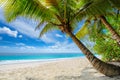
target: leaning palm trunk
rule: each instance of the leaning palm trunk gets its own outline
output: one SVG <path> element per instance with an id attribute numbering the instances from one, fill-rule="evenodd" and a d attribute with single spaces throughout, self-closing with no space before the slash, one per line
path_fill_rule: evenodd
<path id="1" fill-rule="evenodd" d="M 90 62 L 96 70 L 97 70 L 103 74 L 110 77 L 113 76 L 115 76 L 120 75 L 120 67 L 115 65 L 109 64 L 102 61 L 96 57 L 83 45 L 76 37 L 72 32 L 67 32 L 67 33 L 72 39 L 81 50 L 85 55 Z"/>
<path id="2" fill-rule="evenodd" d="M 111 25 L 109 24 L 104 16 L 100 16 L 100 18 L 102 22 L 109 31 L 111 32 L 112 36 L 118 43 L 120 46 L 120 38 L 119 34 L 115 31 Z"/>

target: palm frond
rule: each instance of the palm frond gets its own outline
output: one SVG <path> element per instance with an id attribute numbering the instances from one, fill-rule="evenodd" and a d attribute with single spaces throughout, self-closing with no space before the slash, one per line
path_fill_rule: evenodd
<path id="1" fill-rule="evenodd" d="M 98 36 L 100 37 L 104 37 L 104 34 L 105 36 L 107 32 L 104 31 L 106 30 L 100 19 L 96 19 L 95 21 L 94 19 L 94 23 L 93 21 L 91 25 L 90 24 L 88 31 L 89 29 L 88 33 L 90 34 L 88 34 L 90 39 L 93 41 L 95 41 Z"/>
<path id="2" fill-rule="evenodd" d="M 37 0 L 8 0 L 6 3 L 5 7 L 4 11 L 5 9 L 5 15 L 8 21 L 11 21 L 15 19 L 16 17 L 21 15 L 22 16 L 28 17 L 38 20 L 41 18 L 44 20 L 47 20 L 52 18 L 53 17 L 54 17 L 51 11 L 44 6 Z"/>
<path id="3" fill-rule="evenodd" d="M 77 7 L 79 6 L 79 9 L 75 11 L 77 12 L 73 14 L 75 15 L 72 15 L 71 20 L 71 22 L 69 23 L 74 24 L 73 22 L 78 22 L 82 20 L 87 18 L 88 17 L 92 17 L 96 16 L 103 15 L 107 14 L 111 9 L 111 6 L 107 0 L 80 0 L 80 1 Z"/>
<path id="4" fill-rule="evenodd" d="M 46 23 L 44 21 L 40 21 L 36 27 L 35 30 L 40 29 L 40 27 L 44 24 Z"/>
<path id="5" fill-rule="evenodd" d="M 115 7 L 120 10 L 120 0 L 109 0 L 113 7 Z"/>
<path id="6" fill-rule="evenodd" d="M 87 17 L 85 16 L 87 16 L 85 12 L 83 12 L 86 8 L 90 6 L 92 2 L 90 1 L 86 2 L 86 3 L 84 6 L 83 4 L 81 8 L 77 10 L 78 5 L 80 7 L 81 4 L 78 4 L 76 7 L 76 11 L 74 11 L 74 14 L 73 12 L 70 18 L 70 23 L 72 26 L 71 25 L 72 29 L 73 32 L 76 28 L 78 22 L 81 21 Z"/>
<path id="7" fill-rule="evenodd" d="M 48 23 L 49 24 L 46 24 L 40 33 L 39 37 L 40 37 L 44 34 L 50 31 L 57 30 L 59 29 L 58 26 L 56 26 L 52 24 Z"/>
<path id="8" fill-rule="evenodd" d="M 57 7 L 58 5 L 58 4 L 57 0 L 45 0 L 46 4 L 46 5 L 51 6 L 53 6 Z"/>
<path id="9" fill-rule="evenodd" d="M 76 33 L 76 37 L 79 39 L 80 39 L 84 37 L 88 34 L 88 26 L 90 23 L 86 21 L 79 31 Z"/>
<path id="10" fill-rule="evenodd" d="M 5 4 L 7 0 L 6 1 L 4 0 L 0 0 L 0 7 L 3 6 L 5 5 L 3 4 Z"/>
<path id="11" fill-rule="evenodd" d="M 47 7 L 55 13 L 58 14 L 60 14 L 59 9 L 60 11 L 59 2 L 61 0 L 45 0 L 45 3 Z"/>
<path id="12" fill-rule="evenodd" d="M 79 7 L 80 7 L 76 13 L 74 14 L 72 19 L 75 19 L 80 20 L 86 17 L 90 16 L 94 16 L 105 15 L 111 8 L 111 7 L 108 1 L 106 0 L 80 0 L 80 2 Z"/>
<path id="13" fill-rule="evenodd" d="M 74 17 L 77 17 L 80 13 L 84 11 L 90 6 L 92 6 L 90 5 L 94 2 L 92 1 L 87 2 L 85 5 L 82 6 L 78 12 L 74 14 Z"/>

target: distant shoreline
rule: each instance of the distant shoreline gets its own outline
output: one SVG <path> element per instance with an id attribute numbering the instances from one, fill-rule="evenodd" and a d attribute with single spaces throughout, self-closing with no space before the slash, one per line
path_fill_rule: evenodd
<path id="1" fill-rule="evenodd" d="M 34 62 L 37 63 L 35 62 L 44 63 L 57 62 L 58 61 L 71 59 L 84 58 L 86 56 L 82 56 L 78 57 L 72 57 L 66 58 L 62 58 L 48 59 L 35 59 L 21 60 L 0 60 L 0 65 L 8 65 L 11 64 L 9 65 L 13 64 L 17 64 L 30 63 Z"/>

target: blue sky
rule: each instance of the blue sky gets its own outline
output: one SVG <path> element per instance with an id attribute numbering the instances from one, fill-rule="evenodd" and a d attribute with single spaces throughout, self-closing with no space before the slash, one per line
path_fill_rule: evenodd
<path id="1" fill-rule="evenodd" d="M 55 31 L 49 32 L 41 37 L 42 38 L 38 38 L 40 30 L 35 31 L 35 28 L 38 23 L 39 22 L 34 21 L 34 20 L 21 17 L 19 17 L 14 21 L 10 23 L 6 22 L 6 20 L 5 20 L 2 8 L 0 8 L 0 55 L 7 55 L 19 53 L 22 54 L 36 53 L 40 54 L 38 53 L 79 53 L 81 52 L 68 36 L 67 36 L 60 31 Z M 80 25 L 81 24 L 77 25 L 80 26 Z"/>

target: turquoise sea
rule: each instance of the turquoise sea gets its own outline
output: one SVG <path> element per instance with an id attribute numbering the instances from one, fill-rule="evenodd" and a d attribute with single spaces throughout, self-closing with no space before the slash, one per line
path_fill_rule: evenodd
<path id="1" fill-rule="evenodd" d="M 67 58 L 72 58 L 85 56 L 81 53 L 43 53 L 41 54 L 34 54 L 20 55 L 4 55 L 0 56 L 0 61 L 7 60 L 30 60 L 43 59 L 54 59 Z"/>
<path id="2" fill-rule="evenodd" d="M 42 62 L 46 62 L 55 61 L 63 59 L 67 59 L 76 58 L 83 57 L 85 56 L 81 53 L 44 53 L 42 54 L 34 54 L 20 55 L 0 55 L 0 65 L 13 64 L 24 63 L 28 62 L 26 63 L 31 62 L 36 62 L 37 61 Z"/>

